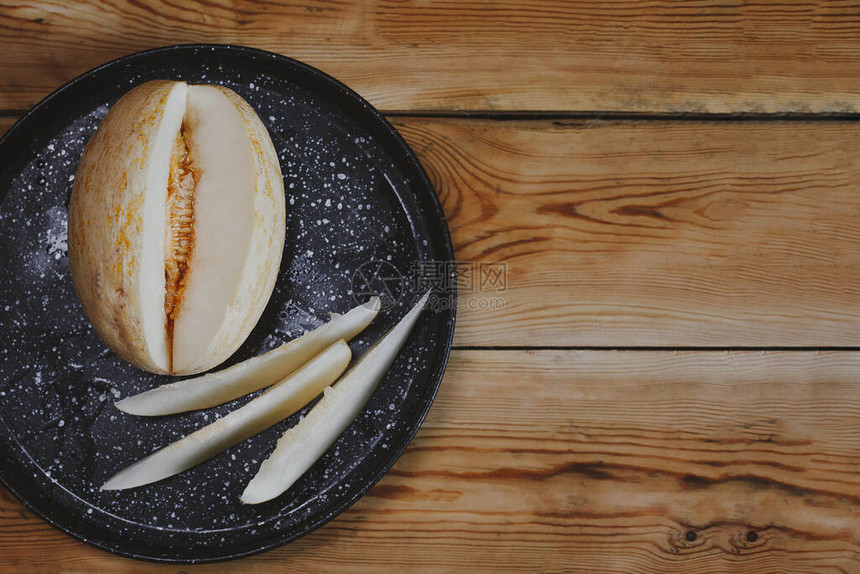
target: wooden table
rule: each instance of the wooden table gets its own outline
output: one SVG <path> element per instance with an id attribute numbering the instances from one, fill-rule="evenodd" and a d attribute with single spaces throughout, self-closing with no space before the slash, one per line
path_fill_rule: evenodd
<path id="1" fill-rule="evenodd" d="M 289 6 L 276 2 L 21 1 L 0 5 L 0 130 L 58 86 L 85 70 L 124 54 L 173 43 L 210 42 L 246 44 L 298 58 L 343 80 L 385 113 L 417 152 L 444 204 L 460 261 L 507 265 L 507 291 L 470 290 L 462 295 L 454 351 L 436 403 L 412 445 L 385 478 L 353 508 L 313 534 L 282 548 L 241 561 L 192 569 L 198 571 L 725 572 L 860 572 L 860 129 L 860 7 L 850 2 L 784 2 L 482 1 L 380 1 L 360 3 L 308 0 Z M 0 571 L 178 571 L 113 556 L 78 542 L 40 521 L 3 490 L 0 494 Z"/>

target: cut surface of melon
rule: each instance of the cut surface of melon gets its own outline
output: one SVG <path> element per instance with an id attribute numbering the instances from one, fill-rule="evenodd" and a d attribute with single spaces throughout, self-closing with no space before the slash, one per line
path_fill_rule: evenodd
<path id="1" fill-rule="evenodd" d="M 209 350 L 229 312 L 234 297 L 238 294 L 255 227 L 255 175 L 253 154 L 242 117 L 236 107 L 220 89 L 210 86 L 189 86 L 186 119 L 189 135 L 193 169 L 199 178 L 193 195 L 194 241 L 182 296 L 174 313 L 173 336 L 173 372 L 184 372 Z"/>
<path id="2" fill-rule="evenodd" d="M 140 221 L 142 225 L 141 250 L 141 266 L 139 270 L 141 319 L 146 342 L 152 361 L 161 371 L 170 372 L 171 345 L 166 332 L 166 320 L 164 310 L 166 294 L 165 261 L 166 238 L 168 229 L 168 220 L 166 210 L 168 188 L 167 184 L 173 159 L 174 145 L 181 129 L 186 108 L 187 86 L 183 83 L 175 83 L 164 106 L 163 119 L 155 134 L 142 194 L 144 207 Z"/>

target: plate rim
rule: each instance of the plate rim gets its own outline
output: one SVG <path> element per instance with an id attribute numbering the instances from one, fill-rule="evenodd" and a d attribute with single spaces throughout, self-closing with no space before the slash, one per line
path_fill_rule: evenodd
<path id="1" fill-rule="evenodd" d="M 179 51 L 202 51 L 221 52 L 269 58 L 280 65 L 297 67 L 339 91 L 341 95 L 353 100 L 364 108 L 394 142 L 403 159 L 407 161 L 412 172 L 418 175 L 420 181 L 409 187 L 430 190 L 426 198 L 439 225 L 438 232 L 441 236 L 444 254 L 448 261 L 456 261 L 449 225 L 437 193 L 424 168 L 414 151 L 387 118 L 360 94 L 336 78 L 317 68 L 294 58 L 266 50 L 237 44 L 217 43 L 184 43 L 167 45 L 127 54 L 96 66 L 78 75 L 55 89 L 33 106 L 14 123 L 0 139 L 0 157 L 7 153 L 6 148 L 33 117 L 37 116 L 76 85 L 105 70 L 133 63 L 136 60 L 163 53 Z M 417 434 L 434 402 L 446 370 L 452 348 L 456 319 L 458 290 L 455 282 L 448 293 L 451 303 L 444 350 L 441 355 L 440 368 L 427 400 L 414 422 L 414 426 L 400 448 L 390 450 L 392 454 L 364 484 L 328 514 L 324 514 L 301 531 L 284 536 L 250 550 L 234 553 L 215 553 L 203 558 L 193 558 L 153 556 L 117 548 L 85 536 L 61 523 L 36 507 L 9 484 L 0 458 L 0 483 L 26 508 L 48 524 L 75 539 L 114 555 L 150 563 L 169 564 L 199 564 L 223 562 L 256 555 L 288 544 L 317 530 L 350 508 L 380 481 L 400 458 Z"/>

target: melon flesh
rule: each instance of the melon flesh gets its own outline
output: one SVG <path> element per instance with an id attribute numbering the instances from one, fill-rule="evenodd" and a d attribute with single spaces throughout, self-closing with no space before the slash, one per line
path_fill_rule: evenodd
<path id="1" fill-rule="evenodd" d="M 188 85 L 182 82 L 156 81 L 141 85 L 124 96 L 111 109 L 81 158 L 70 203 L 69 248 L 72 277 L 85 312 L 102 338 L 119 356 L 146 370 L 159 373 L 194 374 L 222 363 L 242 344 L 258 320 L 272 292 L 280 263 L 285 231 L 284 190 L 278 159 L 267 131 L 253 109 L 235 93 L 220 86 Z"/>
<path id="2" fill-rule="evenodd" d="M 220 89 L 210 86 L 190 86 L 188 90 L 186 121 L 190 136 L 194 170 L 200 174 L 194 194 L 194 246 L 189 264 L 190 268 L 173 326 L 173 372 L 199 371 L 201 358 L 218 352 L 213 348 L 225 334 L 221 333 L 228 325 L 240 326 L 243 318 L 234 316 L 245 308 L 238 299 L 234 305 L 234 298 L 241 297 L 242 281 L 245 274 L 256 275 L 258 270 L 245 268 L 256 261 L 251 255 L 252 240 L 257 224 L 255 217 L 256 176 L 253 151 L 248 137 L 244 119 L 235 105 Z"/>

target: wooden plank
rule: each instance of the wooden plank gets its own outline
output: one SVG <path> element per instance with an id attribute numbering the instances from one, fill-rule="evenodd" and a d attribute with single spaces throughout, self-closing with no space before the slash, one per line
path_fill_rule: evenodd
<path id="1" fill-rule="evenodd" d="M 200 568 L 213 573 L 240 566 L 248 571 L 375 571 L 382 556 L 391 571 L 473 571 L 676 572 L 721 573 L 760 571 L 850 572 L 860 567 L 860 353 L 821 352 L 455 351 L 438 398 L 417 438 L 388 475 L 352 509 L 322 529 L 286 547 L 236 563 Z M 61 564 L 76 570 L 145 571 L 157 569 L 108 555 L 70 539 L 35 518 L 6 496 L 0 498 L 0 570 L 49 571 Z"/>
<path id="2" fill-rule="evenodd" d="M 0 116 L 0 137 L 2 137 L 6 132 L 14 124 L 17 119 L 16 117 L 4 116 Z"/>
<path id="3" fill-rule="evenodd" d="M 428 171 L 449 219 L 458 259 L 477 266 L 501 263 L 507 266 L 506 292 L 465 283 L 461 292 L 456 345 L 637 346 L 860 346 L 860 132 L 854 123 L 784 122 L 548 122 L 399 118 L 395 122 Z"/>
<path id="4" fill-rule="evenodd" d="M 860 163 L 860 131 L 850 122 L 572 122 L 397 118 L 394 123 L 418 154 L 442 200 L 452 231 L 458 259 L 473 267 L 506 265 L 506 291 L 496 291 L 493 284 L 461 285 L 456 344 L 463 346 L 798 346 L 860 346 Z M 0 118 L 0 133 L 13 122 L 11 118 Z"/>
<path id="5" fill-rule="evenodd" d="M 292 56 L 333 74 L 384 110 L 532 110 L 658 112 L 858 112 L 856 93 L 860 92 L 860 11 L 853 3 L 797 1 L 779 3 L 700 0 L 680 3 L 590 0 L 437 2 L 396 2 L 381 0 L 356 3 L 313 0 L 300 3 L 206 2 L 201 3 L 43 0 L 2 5 L 0 16 L 0 109 L 27 109 L 60 84 L 97 65 L 135 51 L 177 43 L 206 42 L 245 44 Z"/>

